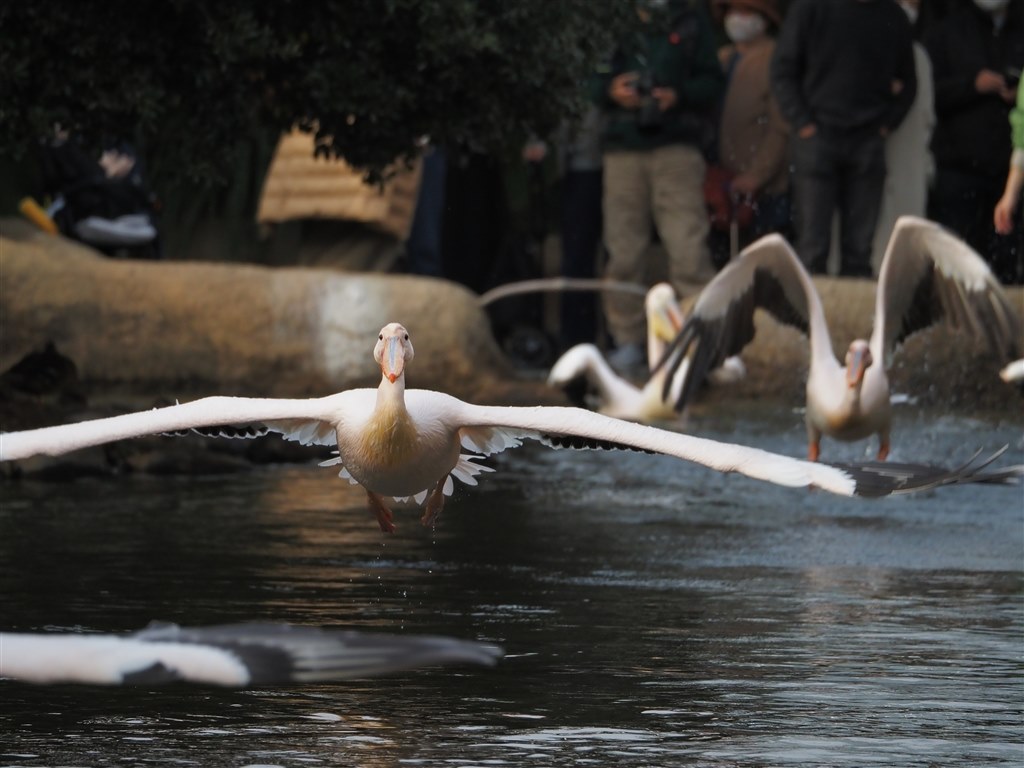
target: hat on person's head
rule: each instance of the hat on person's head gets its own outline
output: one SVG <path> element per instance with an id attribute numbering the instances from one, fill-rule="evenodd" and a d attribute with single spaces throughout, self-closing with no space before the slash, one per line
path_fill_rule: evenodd
<path id="1" fill-rule="evenodd" d="M 779 7 L 778 0 L 714 0 L 713 5 L 717 16 L 721 19 L 730 8 L 753 11 L 761 14 L 776 27 L 780 26 L 782 17 Z"/>

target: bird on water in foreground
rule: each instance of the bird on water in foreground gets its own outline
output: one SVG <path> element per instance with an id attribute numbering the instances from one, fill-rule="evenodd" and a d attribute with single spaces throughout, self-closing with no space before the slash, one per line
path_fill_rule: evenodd
<path id="1" fill-rule="evenodd" d="M 154 623 L 139 632 L 124 634 L 50 632 L 40 633 L 0 632 L 0 677 L 38 684 L 68 683 L 148 686 L 170 683 L 187 683 L 232 687 L 331 682 L 384 675 L 430 666 L 457 664 L 493 665 L 504 654 L 498 646 L 440 636 L 392 634 L 318 628 L 276 623 L 245 623 L 193 628 L 167 623 Z"/>
<path id="2" fill-rule="evenodd" d="M 251 437 L 273 432 L 306 445 L 335 446 L 337 455 L 321 465 L 340 467 L 340 476 L 362 486 L 382 531 L 390 533 L 396 529 L 385 497 L 424 503 L 423 525 L 432 526 L 454 484 L 452 478 L 475 486 L 477 474 L 493 470 L 477 460 L 534 439 L 551 448 L 622 449 L 669 455 L 726 473 L 733 472 L 788 487 L 814 487 L 843 496 L 883 496 L 960 483 L 1010 481 L 1024 474 L 1024 464 L 982 472 L 1002 451 L 980 462 L 972 460 L 955 469 L 919 464 L 813 463 L 754 448 L 692 436 L 622 420 L 574 407 L 514 407 L 474 405 L 440 392 L 406 388 L 405 371 L 415 354 L 409 333 L 400 323 L 391 323 L 381 328 L 373 354 L 382 371 L 379 387 L 353 389 L 315 399 L 269 399 L 216 396 L 162 408 L 65 425 L 0 434 L 0 460 L 17 460 L 40 454 L 55 455 L 131 437 L 193 431 L 209 436 Z"/>
<path id="3" fill-rule="evenodd" d="M 889 454 L 892 416 L 888 370 L 898 345 L 913 333 L 941 322 L 965 331 L 1005 363 L 1020 357 L 1023 328 L 1018 313 L 983 259 L 960 238 L 932 221 L 905 215 L 896 221 L 879 272 L 871 338 L 851 341 L 843 365 L 834 354 L 822 304 L 814 284 L 791 245 L 778 234 L 767 235 L 749 246 L 704 287 L 685 325 L 669 346 L 663 364 L 668 379 L 688 365 L 685 382 L 674 392 L 663 386 L 663 397 L 681 411 L 691 401 L 706 375 L 729 356 L 738 354 L 755 337 L 754 314 L 759 307 L 769 312 L 779 321 L 793 326 L 809 335 L 810 363 L 806 387 L 806 420 L 809 461 L 818 460 L 822 435 L 847 442 L 863 439 L 875 434 L 879 435 L 878 461 L 885 460 Z"/>

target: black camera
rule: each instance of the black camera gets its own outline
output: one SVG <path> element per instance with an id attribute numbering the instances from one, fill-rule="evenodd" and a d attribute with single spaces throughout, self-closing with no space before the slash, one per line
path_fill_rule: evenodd
<path id="1" fill-rule="evenodd" d="M 634 86 L 642 102 L 636 114 L 637 125 L 640 129 L 655 130 L 661 127 L 663 123 L 663 115 L 658 100 L 653 96 L 652 92 L 656 85 L 653 75 L 648 69 L 640 72 Z"/>

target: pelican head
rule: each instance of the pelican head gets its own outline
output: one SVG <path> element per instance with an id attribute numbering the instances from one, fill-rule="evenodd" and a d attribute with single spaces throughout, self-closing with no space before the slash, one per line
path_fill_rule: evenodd
<path id="1" fill-rule="evenodd" d="M 400 323 L 390 323 L 382 328 L 374 349 L 374 358 L 381 367 L 383 376 L 393 383 L 403 374 L 405 365 L 414 358 L 414 350 L 407 330 Z"/>
<path id="2" fill-rule="evenodd" d="M 651 287 L 646 295 L 645 308 L 648 325 L 648 361 L 652 367 L 659 362 L 668 344 L 673 341 L 683 326 L 684 320 L 683 314 L 678 304 L 674 288 L 668 283 L 662 282 Z"/>
<path id="3" fill-rule="evenodd" d="M 675 292 L 670 284 L 662 282 L 651 287 L 646 296 L 645 305 L 647 317 L 652 324 L 654 333 L 665 342 L 669 342 L 673 340 L 683 326 L 683 316 L 678 304 Z"/>
<path id="4" fill-rule="evenodd" d="M 873 361 L 868 342 L 858 339 L 850 344 L 846 357 L 846 378 L 848 387 L 853 388 L 858 387 L 862 382 L 867 369 L 872 365 Z"/>

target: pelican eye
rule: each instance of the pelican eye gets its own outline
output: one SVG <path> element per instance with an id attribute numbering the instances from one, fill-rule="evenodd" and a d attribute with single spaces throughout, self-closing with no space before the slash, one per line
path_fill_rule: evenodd
<path id="1" fill-rule="evenodd" d="M 378 338 L 380 339 L 378 340 L 383 340 L 383 334 L 380 334 Z"/>
<path id="2" fill-rule="evenodd" d="M 407 334 L 404 335 L 404 340 L 408 341 L 409 339 L 409 335 Z"/>

